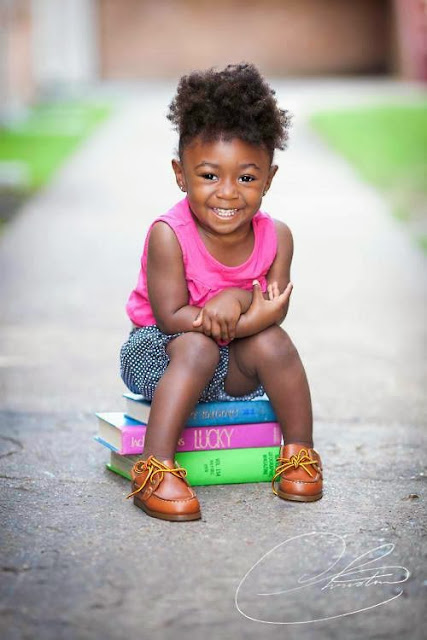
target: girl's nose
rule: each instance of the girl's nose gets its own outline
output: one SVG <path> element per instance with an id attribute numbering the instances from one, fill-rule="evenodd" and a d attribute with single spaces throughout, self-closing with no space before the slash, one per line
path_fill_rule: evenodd
<path id="1" fill-rule="evenodd" d="M 218 188 L 217 193 L 218 197 L 225 199 L 233 199 L 238 197 L 238 192 L 236 184 L 233 180 L 222 180 Z"/>

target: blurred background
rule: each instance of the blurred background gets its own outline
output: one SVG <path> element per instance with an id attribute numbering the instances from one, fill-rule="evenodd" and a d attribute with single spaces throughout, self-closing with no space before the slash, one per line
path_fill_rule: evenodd
<path id="1" fill-rule="evenodd" d="M 190 69 L 224 65 L 231 61 L 248 59 L 260 66 L 266 75 L 294 76 L 345 74 L 396 74 L 402 77 L 427 80 L 426 3 L 422 0 L 258 0 L 216 0 L 214 8 L 208 0 L 47 0 L 1 0 L 1 52 L 0 85 L 2 102 L 1 115 L 3 120 L 38 97 L 67 88 L 102 80 L 139 80 L 145 78 L 175 78 Z"/>
<path id="2" fill-rule="evenodd" d="M 0 0 L 0 221 L 6 221 L 20 205 L 27 195 L 47 182 L 54 171 L 73 150 L 111 111 L 112 102 L 99 100 L 99 87 L 164 80 L 172 88 L 179 76 L 191 70 L 246 60 L 254 62 L 266 76 L 281 78 L 361 77 L 382 80 L 386 77 L 423 83 L 427 80 L 427 21 L 425 0 L 224 0 L 217 0 L 214 6 L 205 0 L 20 0 Z M 418 102 L 417 108 L 407 111 L 385 108 L 383 112 L 320 116 L 312 124 L 370 180 L 380 186 L 393 191 L 393 209 L 397 217 L 406 220 L 414 218 L 418 244 L 427 245 L 420 209 L 424 209 L 426 122 L 426 107 Z M 365 142 L 353 134 L 359 118 L 369 125 Z M 392 165 L 379 176 L 377 169 L 382 164 L 390 165 L 390 152 Z M 87 101 L 96 86 L 98 100 Z M 394 138 L 397 130 L 401 133 L 401 141 Z M 402 131 L 402 122 L 406 122 L 408 131 Z"/>

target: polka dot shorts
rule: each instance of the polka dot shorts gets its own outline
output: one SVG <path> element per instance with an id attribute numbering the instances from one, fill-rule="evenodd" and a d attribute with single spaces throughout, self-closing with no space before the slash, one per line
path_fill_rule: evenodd
<path id="1" fill-rule="evenodd" d="M 157 326 L 149 326 L 145 327 L 132 329 L 128 338 L 121 348 L 120 355 L 120 370 L 122 379 L 131 392 L 142 395 L 146 399 L 151 401 L 155 390 L 169 363 L 169 357 L 166 352 L 166 347 L 171 340 L 182 334 L 180 333 L 169 335 L 162 333 Z M 199 400 L 200 402 L 246 400 L 250 400 L 264 394 L 264 388 L 260 386 L 252 392 L 243 396 L 235 397 L 228 395 L 224 388 L 224 382 L 228 372 L 229 346 L 221 346 L 219 363 L 211 380 L 203 391 Z"/>

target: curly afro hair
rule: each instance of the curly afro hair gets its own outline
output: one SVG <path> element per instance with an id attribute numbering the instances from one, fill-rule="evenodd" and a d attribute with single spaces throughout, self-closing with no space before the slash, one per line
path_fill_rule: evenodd
<path id="1" fill-rule="evenodd" d="M 237 138 L 252 144 L 264 146 L 272 159 L 275 149 L 284 149 L 287 143 L 290 120 L 289 112 L 278 107 L 274 91 L 267 83 L 253 64 L 243 64 L 229 65 L 219 72 L 213 68 L 205 71 L 196 71 L 182 77 L 179 82 L 176 95 L 170 104 L 167 117 L 173 124 L 179 135 L 179 154 L 181 158 L 185 146 L 195 137 L 200 136 L 206 141 Z"/>

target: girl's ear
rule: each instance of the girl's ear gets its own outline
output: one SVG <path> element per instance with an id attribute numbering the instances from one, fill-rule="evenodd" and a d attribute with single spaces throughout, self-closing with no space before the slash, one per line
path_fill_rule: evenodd
<path id="1" fill-rule="evenodd" d="M 271 165 L 269 172 L 269 173 L 265 186 L 263 194 L 265 196 L 270 187 L 273 179 L 278 170 L 278 165 Z"/>
<path id="2" fill-rule="evenodd" d="M 177 184 L 181 191 L 186 192 L 186 187 L 184 175 L 182 165 L 180 161 L 176 159 L 172 159 L 172 167 L 175 174 Z"/>

